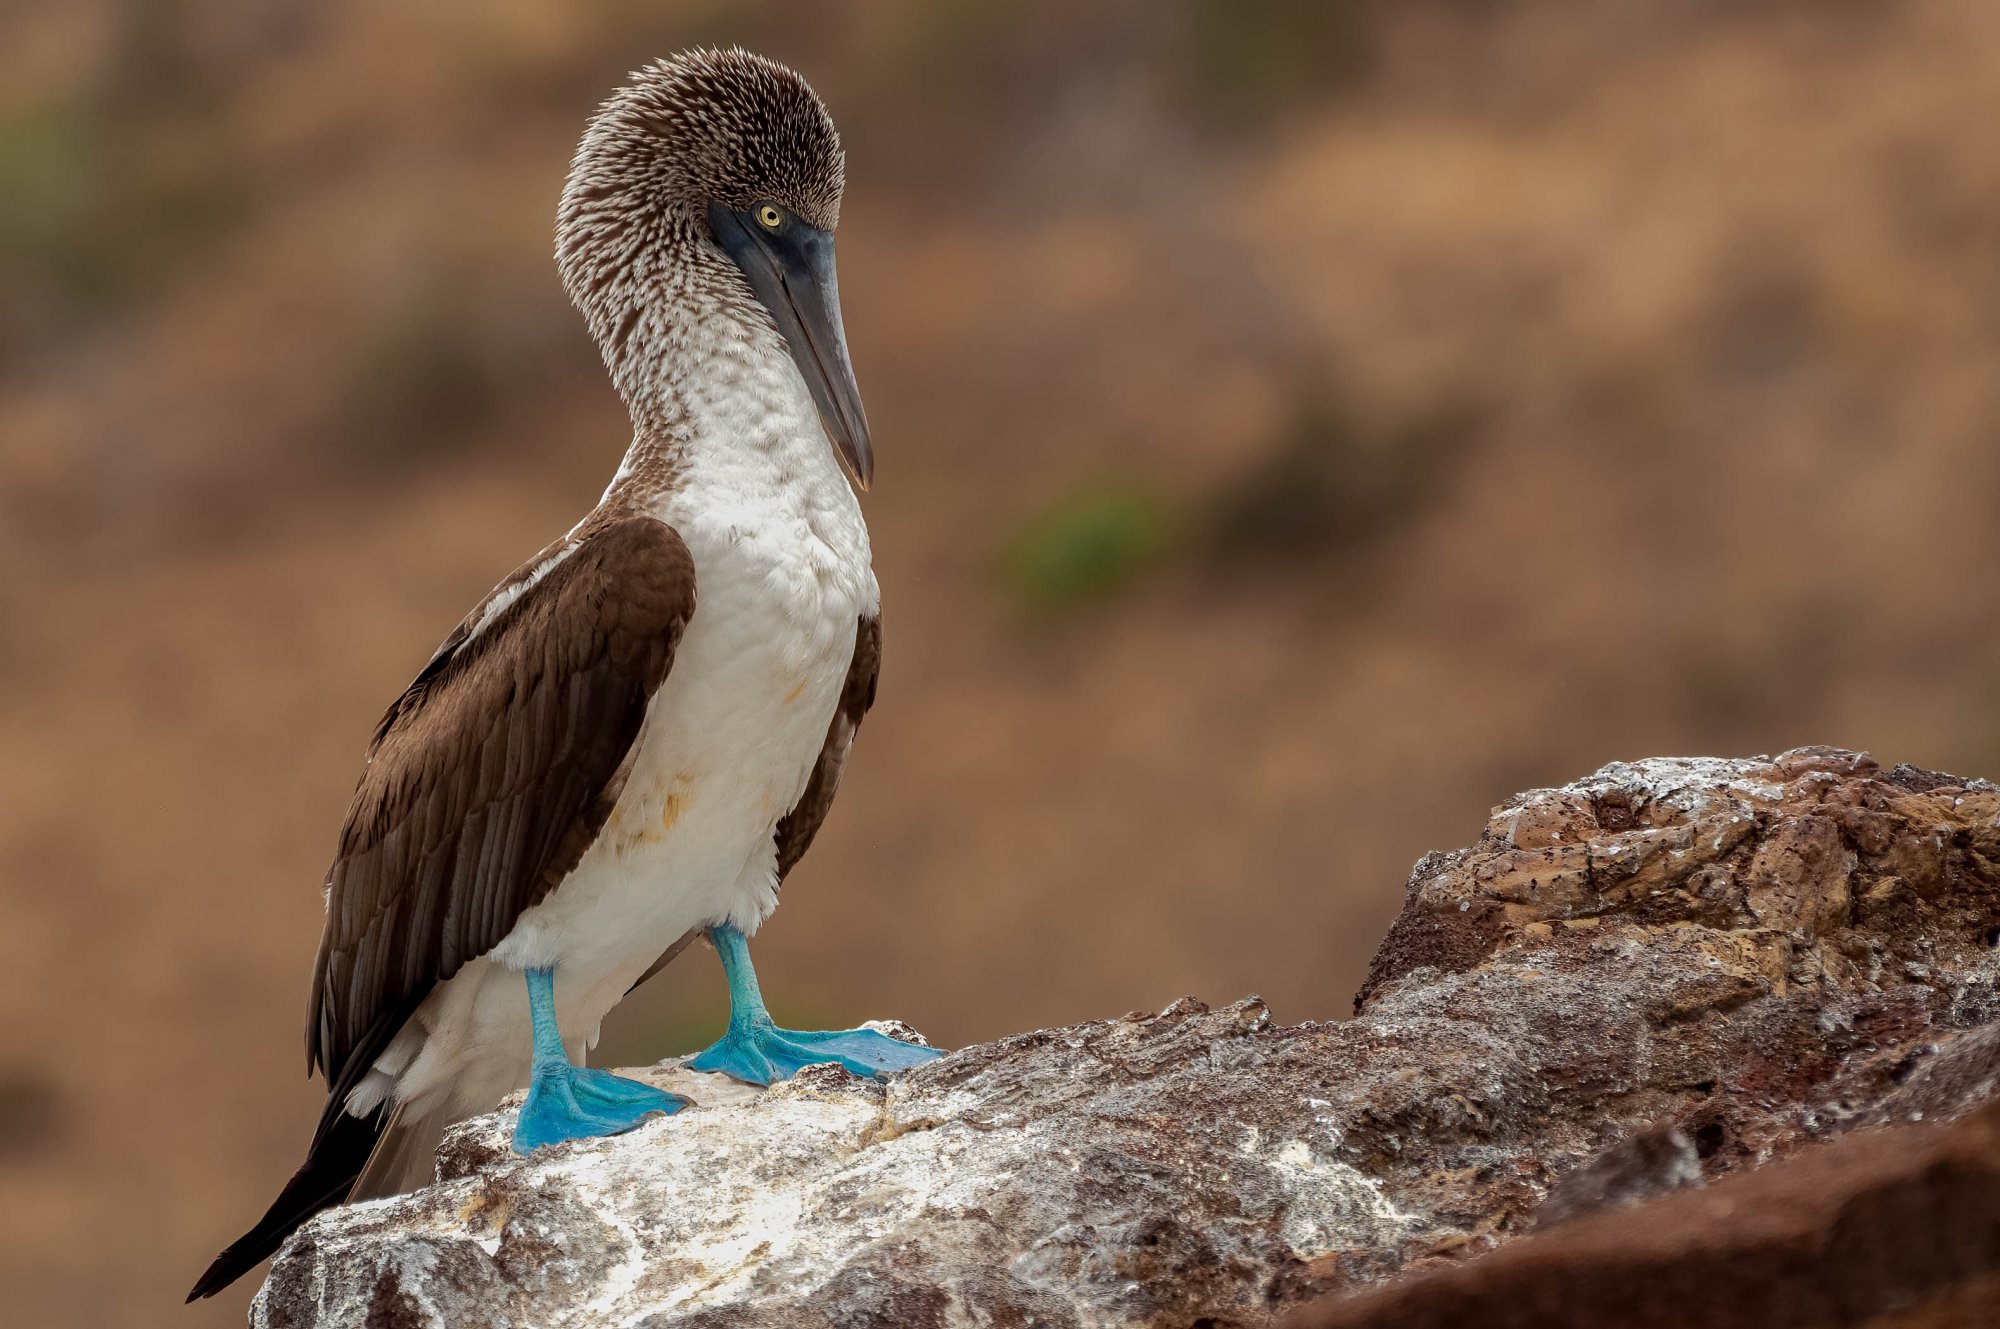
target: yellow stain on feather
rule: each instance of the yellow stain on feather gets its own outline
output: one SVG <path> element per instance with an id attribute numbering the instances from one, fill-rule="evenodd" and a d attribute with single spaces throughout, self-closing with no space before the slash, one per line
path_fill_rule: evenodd
<path id="1" fill-rule="evenodd" d="M 663 842 L 685 812 L 692 794 L 693 778 L 685 772 L 675 774 L 661 783 L 660 810 L 657 822 L 642 820 L 630 829 L 621 831 L 613 841 L 615 852 L 621 855 L 638 847 Z M 607 821 L 608 829 L 618 829 L 622 821 L 621 808 L 614 808 Z"/>
<path id="2" fill-rule="evenodd" d="M 675 791 L 664 796 L 660 818 L 662 832 L 670 831 L 681 815 L 685 807 L 686 795 Z"/>
<path id="3" fill-rule="evenodd" d="M 783 699 L 782 704 L 788 705 L 797 700 L 806 686 L 806 680 L 802 678 Z"/>

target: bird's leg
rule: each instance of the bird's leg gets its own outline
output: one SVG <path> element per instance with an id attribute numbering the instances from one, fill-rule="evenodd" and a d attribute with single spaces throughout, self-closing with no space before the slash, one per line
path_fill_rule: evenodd
<path id="1" fill-rule="evenodd" d="M 552 967 L 526 969 L 534 1048 L 531 1084 L 511 1141 L 516 1152 L 524 1154 L 542 1146 L 571 1139 L 603 1136 L 630 1130 L 651 1113 L 673 1114 L 690 1103 L 685 1098 L 608 1072 L 574 1065 L 568 1059 L 557 1025 Z"/>
<path id="2" fill-rule="evenodd" d="M 776 1028 L 765 1006 L 743 933 L 731 925 L 708 928 L 708 936 L 721 959 L 730 992 L 731 1010 L 726 1036 L 688 1062 L 690 1069 L 720 1072 L 750 1084 L 765 1085 L 789 1077 L 806 1065 L 836 1062 L 858 1076 L 876 1076 L 921 1064 L 943 1055 L 938 1049 L 907 1043 L 867 1028 L 842 1031 L 795 1031 Z"/>

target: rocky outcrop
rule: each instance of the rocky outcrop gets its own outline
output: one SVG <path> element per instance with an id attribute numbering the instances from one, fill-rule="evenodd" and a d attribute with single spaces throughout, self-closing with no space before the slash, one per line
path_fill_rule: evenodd
<path id="1" fill-rule="evenodd" d="M 1822 1149 L 1801 1150 L 1766 1166 L 1652 1204 L 1614 1208 L 1511 1244 L 1494 1254 L 1302 1311 L 1291 1322 L 1292 1329 L 1682 1329 L 1968 1329 L 2000 1322 L 2000 1105 L 1989 1104 L 1957 1123 L 1858 1132 Z"/>
<path id="2" fill-rule="evenodd" d="M 1776 1160 L 1799 1177 L 1856 1129 L 1953 1118 L 1991 1098 L 2000 1079 L 2000 788 L 1811 748 L 1770 760 L 1660 760 L 1610 766 L 1569 788 L 1529 792 L 1497 811 L 1477 844 L 1420 861 L 1350 1021 L 1279 1027 L 1254 998 L 1214 1012 L 1196 1002 L 969 1047 L 883 1085 L 820 1067 L 762 1094 L 668 1066 L 644 1072 L 701 1105 L 622 1137 L 509 1156 L 510 1111 L 465 1123 L 446 1141 L 437 1187 L 322 1215 L 282 1251 L 252 1313 L 257 1325 L 884 1325 L 1257 1325 L 1281 1318 L 1301 1302 L 1395 1280 L 1398 1294 L 1509 1259 L 1525 1259 L 1628 1214 L 1727 1195 L 1717 1181 Z"/>

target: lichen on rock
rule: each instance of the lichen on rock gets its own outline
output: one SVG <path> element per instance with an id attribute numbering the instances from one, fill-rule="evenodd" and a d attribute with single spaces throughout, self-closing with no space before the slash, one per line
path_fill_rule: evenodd
<path id="1" fill-rule="evenodd" d="M 2000 1072 L 2000 968 L 1991 938 L 2000 918 L 2000 788 L 1821 748 L 1768 759 L 1619 762 L 1568 788 L 1527 792 L 1496 811 L 1476 844 L 1419 862 L 1350 1021 L 1277 1026 L 1254 997 L 1215 1011 L 1186 998 L 1163 1011 L 1022 1034 L 968 1049 L 880 1084 L 821 1066 L 761 1093 L 669 1065 L 640 1072 L 699 1106 L 617 1138 L 560 1145 L 522 1160 L 507 1151 L 512 1108 L 460 1125 L 440 1152 L 440 1183 L 419 1193 L 323 1213 L 281 1252 L 252 1312 L 263 1326 L 466 1323 L 687 1329 L 711 1325 L 1253 1325 L 1312 1297 L 1457 1263 L 1532 1232 L 1687 1190 L 1865 1127 L 1954 1116 L 1991 1097 Z"/>

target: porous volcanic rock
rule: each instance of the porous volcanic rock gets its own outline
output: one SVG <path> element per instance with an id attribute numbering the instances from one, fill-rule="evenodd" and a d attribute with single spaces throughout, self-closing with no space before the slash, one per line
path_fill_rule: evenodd
<path id="1" fill-rule="evenodd" d="M 1615 764 L 1572 786 L 1526 793 L 1497 811 L 1475 845 L 1420 861 L 1350 1021 L 1277 1026 L 1254 997 L 1214 1012 L 1197 1002 L 970 1047 L 881 1085 L 823 1066 L 760 1094 L 666 1065 L 645 1073 L 701 1105 L 621 1137 L 509 1156 L 510 1110 L 464 1123 L 445 1142 L 438 1185 L 412 1195 L 328 1212 L 281 1252 L 252 1312 L 255 1325 L 815 1326 L 1264 1325 L 1307 1298 L 1447 1268 L 1541 1228 L 1522 1250 L 1611 1212 L 1812 1150 L 1857 1128 L 1951 1118 L 1991 1098 L 2000 1075 L 2000 788 L 1821 748 L 1769 760 L 1674 759 Z"/>

